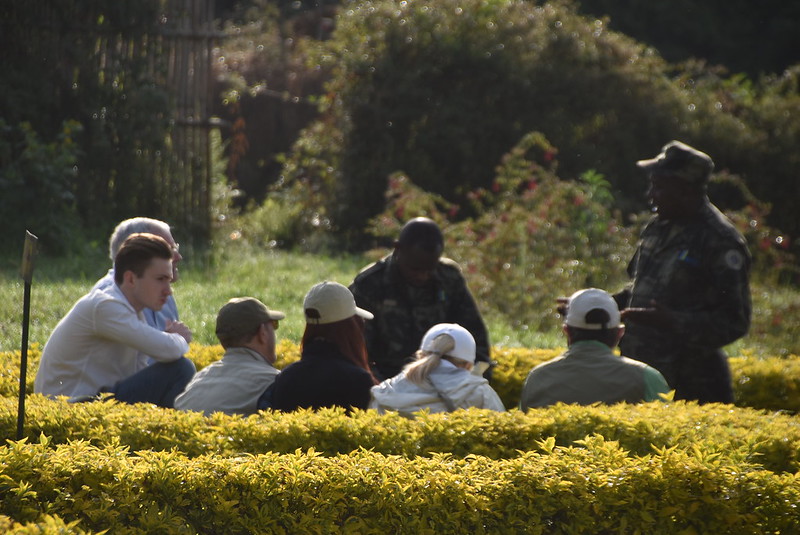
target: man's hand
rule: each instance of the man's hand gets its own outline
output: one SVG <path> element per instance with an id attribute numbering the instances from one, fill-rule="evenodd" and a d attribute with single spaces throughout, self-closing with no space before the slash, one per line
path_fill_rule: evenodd
<path id="1" fill-rule="evenodd" d="M 627 321 L 663 330 L 675 331 L 675 320 L 671 312 L 653 300 L 650 303 L 652 307 L 627 308 L 621 311 L 621 320 Z"/>
<path id="2" fill-rule="evenodd" d="M 187 343 L 190 343 L 192 339 L 192 334 L 190 329 L 183 323 L 179 321 L 168 320 L 165 328 L 165 332 L 170 333 L 175 333 L 181 335 L 185 339 Z"/>

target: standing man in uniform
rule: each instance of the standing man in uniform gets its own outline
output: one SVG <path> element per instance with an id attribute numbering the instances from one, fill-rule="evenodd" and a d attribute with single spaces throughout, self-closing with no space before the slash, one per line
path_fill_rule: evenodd
<path id="1" fill-rule="evenodd" d="M 714 164 L 708 155 L 681 142 L 672 141 L 653 159 L 639 161 L 637 165 L 648 173 L 650 184 L 648 196 L 656 214 L 643 230 L 638 248 L 627 269 L 633 283 L 615 297 L 620 305 L 627 329 L 619 347 L 623 355 L 646 363 L 659 370 L 676 393 L 675 399 L 730 403 L 734 402 L 730 370 L 723 347 L 744 336 L 750 327 L 751 301 L 749 286 L 750 255 L 743 237 L 720 211 L 709 202 L 706 192 Z"/>
<path id="2" fill-rule="evenodd" d="M 391 254 L 363 269 L 349 286 L 358 306 L 371 312 L 375 319 L 365 324 L 365 335 L 371 369 L 379 382 L 397 375 L 407 363 L 411 361 L 427 330 L 439 323 L 456 323 L 467 329 L 476 340 L 476 363 L 485 362 L 486 367 L 490 361 L 487 329 L 457 264 L 452 260 L 442 257 L 444 242 L 442 232 L 434 221 L 420 217 L 408 221 L 402 229 Z"/>

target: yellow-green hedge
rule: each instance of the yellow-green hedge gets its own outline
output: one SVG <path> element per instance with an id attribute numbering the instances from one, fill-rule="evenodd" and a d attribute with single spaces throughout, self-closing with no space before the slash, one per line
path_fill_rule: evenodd
<path id="1" fill-rule="evenodd" d="M 35 439 L 44 435 L 54 444 L 85 440 L 96 446 L 119 444 L 136 451 L 179 451 L 190 457 L 209 455 L 232 457 L 243 454 L 284 453 L 310 448 L 329 456 L 347 453 L 362 448 L 386 455 L 398 455 L 410 459 L 442 452 L 463 458 L 476 454 L 495 459 L 512 459 L 536 447 L 537 443 L 552 439 L 558 446 L 571 446 L 593 433 L 617 441 L 633 456 L 651 454 L 654 448 L 677 448 L 687 451 L 699 446 L 723 452 L 730 456 L 774 472 L 800 473 L 800 421 L 797 416 L 775 414 L 724 405 L 699 405 L 685 402 L 585 407 L 563 405 L 523 412 L 516 410 L 503 413 L 473 409 L 447 414 L 422 413 L 411 419 L 392 413 L 381 416 L 374 411 L 356 411 L 347 417 L 342 409 L 329 409 L 318 412 L 302 411 L 285 414 L 268 411 L 245 418 L 218 413 L 207 418 L 199 413 L 175 411 L 143 404 L 129 405 L 110 402 L 71 404 L 34 395 L 28 400 L 25 436 Z M 0 398 L 0 440 L 16 438 L 16 400 Z"/>
<path id="2" fill-rule="evenodd" d="M 45 514 L 56 515 L 87 530 L 109 529 L 114 533 L 357 533 L 361 534 L 506 533 L 586 533 L 709 534 L 792 533 L 800 523 L 800 486 L 795 475 L 781 475 L 751 467 L 701 446 L 690 451 L 665 448 L 646 456 L 631 456 L 616 443 L 590 436 L 577 447 L 557 447 L 549 440 L 513 459 L 494 460 L 480 456 L 461 458 L 445 454 L 424 458 L 389 457 L 363 450 L 327 458 L 311 451 L 226 458 L 207 456 L 189 458 L 178 452 L 141 452 L 132 455 L 125 447 L 110 445 L 100 448 L 81 442 L 55 446 L 42 443 L 11 443 L 0 451 L 0 513 L 21 522 L 35 522 Z"/>
<path id="3" fill-rule="evenodd" d="M 800 411 L 800 357 L 793 355 L 786 357 L 762 357 L 746 351 L 742 355 L 730 359 L 737 406 L 771 410 L 783 410 L 795 413 Z M 517 406 L 522 384 L 529 371 L 537 364 L 552 358 L 561 352 L 557 349 L 493 348 L 493 358 L 500 363 L 494 372 L 492 384 L 508 409 Z M 0 352 L 0 397 L 18 397 L 20 355 L 18 351 Z M 220 345 L 208 346 L 192 344 L 188 355 L 199 369 L 221 358 L 223 351 Z M 299 358 L 299 347 L 292 342 L 282 341 L 279 345 L 277 367 L 282 368 Z M 27 383 L 28 392 L 32 392 L 34 378 L 41 352 L 39 346 L 33 346 L 29 352 Z"/>

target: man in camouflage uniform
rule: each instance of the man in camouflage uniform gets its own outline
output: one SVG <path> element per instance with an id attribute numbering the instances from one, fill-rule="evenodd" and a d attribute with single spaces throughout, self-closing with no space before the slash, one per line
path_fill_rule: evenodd
<path id="1" fill-rule="evenodd" d="M 477 361 L 489 362 L 489 341 L 486 327 L 458 266 L 454 261 L 442 257 L 444 243 L 442 234 L 435 222 L 426 218 L 416 218 L 405 224 L 391 254 L 363 269 L 355 278 L 350 287 L 358 306 L 374 313 L 374 320 L 365 324 L 365 335 L 370 362 L 374 374 L 380 381 L 397 375 L 406 363 L 411 361 L 426 331 L 434 325 L 442 323 L 456 323 L 467 329 L 475 338 Z"/>
<path id="2" fill-rule="evenodd" d="M 750 326 L 751 306 L 749 283 L 750 255 L 744 239 L 731 223 L 707 198 L 706 189 L 714 164 L 708 155 L 680 142 L 672 141 L 654 159 L 638 161 L 637 165 L 648 173 L 650 181 L 648 196 L 657 213 L 643 230 L 638 248 L 627 269 L 633 283 L 616 297 L 626 324 L 626 332 L 619 347 L 623 355 L 646 363 L 661 371 L 670 386 L 676 390 L 676 399 L 733 403 L 731 376 L 726 356 L 721 348 L 746 334 Z"/>

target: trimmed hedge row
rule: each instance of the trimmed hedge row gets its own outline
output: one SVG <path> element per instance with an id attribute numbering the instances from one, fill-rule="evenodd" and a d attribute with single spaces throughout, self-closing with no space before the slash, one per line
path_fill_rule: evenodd
<path id="1" fill-rule="evenodd" d="M 737 406 L 771 410 L 783 410 L 795 413 L 800 411 L 800 357 L 793 355 L 783 358 L 773 357 L 761 358 L 745 351 L 742 356 L 730 358 Z M 517 407 L 523 382 L 529 371 L 537 364 L 557 356 L 561 351 L 556 349 L 499 348 L 494 347 L 492 356 L 499 364 L 494 371 L 492 384 L 507 408 Z M 9 351 L 0 353 L 0 397 L 18 397 L 20 352 Z M 199 369 L 220 358 L 224 350 L 219 345 L 209 346 L 191 344 L 189 355 Z M 284 339 L 277 348 L 278 359 L 275 366 L 282 368 L 299 358 L 299 346 Z M 29 365 L 27 377 L 27 392 L 32 392 L 35 373 L 42 352 L 37 344 L 28 351 Z"/>
<path id="2" fill-rule="evenodd" d="M 140 452 L 132 456 L 126 447 L 110 445 L 99 448 L 82 441 L 53 447 L 44 440 L 37 444 L 17 442 L 0 449 L 0 513 L 21 522 L 34 522 L 46 515 L 55 515 L 91 530 L 111 529 L 115 533 L 416 533 L 650 533 L 725 533 L 729 534 L 790 533 L 800 524 L 800 487 L 796 475 L 780 475 L 748 466 L 716 451 L 699 447 L 690 452 L 667 447 L 647 456 L 630 456 L 618 443 L 590 436 L 577 447 L 558 447 L 550 440 L 514 459 L 493 460 L 475 455 L 463 459 L 446 454 L 423 458 L 390 457 L 362 450 L 329 458 L 314 451 L 225 458 L 206 456 L 191 459 L 178 452 Z"/>
<path id="3" fill-rule="evenodd" d="M 79 520 L 68 523 L 56 515 L 43 515 L 37 521 L 21 523 L 15 521 L 11 518 L 4 515 L 0 514 L 0 532 L 9 535 L 48 535 L 81 534 L 92 533 L 78 527 Z"/>
<path id="4" fill-rule="evenodd" d="M 588 436 L 597 435 L 617 442 L 633 456 L 646 456 L 658 448 L 674 448 L 689 452 L 698 447 L 725 455 L 776 473 L 800 473 L 800 417 L 721 405 L 699 405 L 685 402 L 585 407 L 561 405 L 524 412 L 514 410 L 504 413 L 473 409 L 447 414 L 419 413 L 413 420 L 394 413 L 380 415 L 374 411 L 356 411 L 348 417 L 342 409 L 328 409 L 317 412 L 301 411 L 285 414 L 267 411 L 246 418 L 219 413 L 206 417 L 200 413 L 176 411 L 143 404 L 128 405 L 111 402 L 71 404 L 34 395 L 29 399 L 25 429 L 27 437 L 46 436 L 52 445 L 84 440 L 95 446 L 122 445 L 133 451 L 177 451 L 188 457 L 211 455 L 226 457 L 273 452 L 285 454 L 309 448 L 329 457 L 363 449 L 389 456 L 400 456 L 410 459 L 446 453 L 463 459 L 476 454 L 494 459 L 513 459 L 549 440 L 556 446 L 572 446 Z M 17 415 L 15 399 L 0 399 L 0 439 L 15 439 Z"/>

